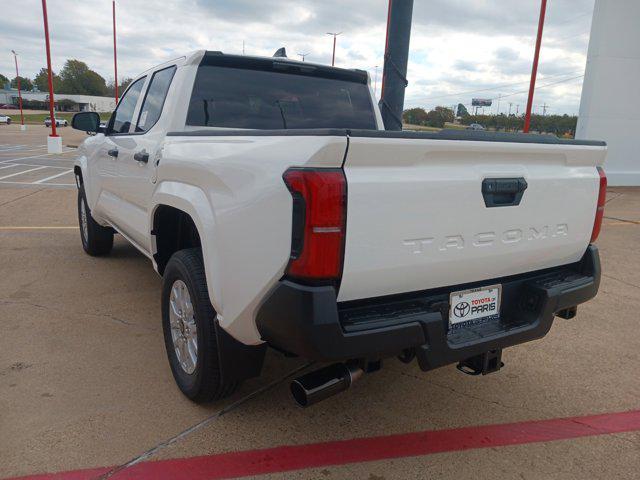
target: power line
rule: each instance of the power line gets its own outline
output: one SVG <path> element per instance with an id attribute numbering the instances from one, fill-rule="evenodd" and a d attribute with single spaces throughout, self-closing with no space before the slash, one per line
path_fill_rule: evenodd
<path id="1" fill-rule="evenodd" d="M 503 88 L 518 85 L 525 84 L 529 83 L 529 79 L 524 81 L 516 82 L 501 85 L 494 87 L 490 87 L 485 89 L 481 89 L 468 91 L 458 92 L 449 94 L 445 94 L 433 97 L 428 96 L 424 97 L 414 97 L 415 99 L 422 100 L 432 100 L 454 96 L 460 96 L 470 94 L 503 89 Z M 577 72 L 566 72 L 554 75 L 546 76 L 545 79 L 548 79 L 566 75 L 570 75 Z"/>

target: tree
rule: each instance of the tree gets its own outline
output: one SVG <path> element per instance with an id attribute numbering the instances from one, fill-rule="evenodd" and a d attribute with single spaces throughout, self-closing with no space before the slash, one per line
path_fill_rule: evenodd
<path id="1" fill-rule="evenodd" d="M 20 76 L 20 86 L 21 90 L 25 91 L 29 91 L 32 90 L 33 86 L 32 80 L 26 77 L 24 77 Z M 11 80 L 11 87 L 13 88 L 17 88 L 18 84 L 18 77 L 15 77 L 15 78 Z"/>
<path id="2" fill-rule="evenodd" d="M 426 111 L 422 108 L 411 108 L 403 112 L 403 119 L 404 123 L 414 125 L 424 125 L 427 119 L 427 115 Z"/>
<path id="3" fill-rule="evenodd" d="M 436 108 L 427 113 L 426 125 L 433 127 L 439 128 L 443 128 L 447 122 L 453 122 L 454 118 L 453 110 L 449 108 L 443 107 L 434 107 Z"/>
<path id="4" fill-rule="evenodd" d="M 0 75 L 0 89 L 4 88 L 7 83 L 10 83 L 9 79 L 5 76 L 1 74 Z"/>
<path id="5" fill-rule="evenodd" d="M 97 73 L 89 68 L 85 62 L 73 59 L 68 59 L 60 73 L 61 84 L 60 93 L 92 95 L 102 96 L 106 95 L 107 88 L 105 79 Z"/>
<path id="6" fill-rule="evenodd" d="M 44 92 L 48 92 L 48 68 L 42 67 L 34 79 L 34 83 L 40 91 Z M 61 87 L 61 80 L 59 76 L 54 72 L 52 72 L 53 85 L 54 93 L 58 92 L 59 94 Z"/>
<path id="7" fill-rule="evenodd" d="M 129 77 L 125 77 L 118 85 L 118 95 L 121 96 L 132 81 L 133 79 Z M 107 85 L 106 94 L 108 96 L 115 96 L 115 84 L 112 79 Z"/>
<path id="8" fill-rule="evenodd" d="M 460 103 L 459 103 L 457 107 L 457 116 L 461 117 L 465 117 L 469 115 L 469 113 L 467 109 L 464 104 Z"/>

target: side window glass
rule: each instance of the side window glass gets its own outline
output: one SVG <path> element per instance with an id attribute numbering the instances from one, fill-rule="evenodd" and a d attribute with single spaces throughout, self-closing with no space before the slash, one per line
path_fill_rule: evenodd
<path id="1" fill-rule="evenodd" d="M 129 131 L 133 118 L 134 111 L 140 95 L 146 77 L 142 77 L 132 84 L 130 87 L 121 98 L 115 111 L 110 120 L 109 127 L 109 133 L 129 133 Z"/>
<path id="2" fill-rule="evenodd" d="M 152 78 L 142 105 L 136 127 L 136 132 L 145 132 L 152 128 L 158 120 L 161 114 L 165 99 L 174 74 L 176 70 L 175 66 L 155 72 Z"/>

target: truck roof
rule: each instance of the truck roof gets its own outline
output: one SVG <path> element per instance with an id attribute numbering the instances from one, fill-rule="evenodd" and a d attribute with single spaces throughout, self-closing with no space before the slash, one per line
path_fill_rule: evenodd
<path id="1" fill-rule="evenodd" d="M 286 57 L 274 57 L 228 54 L 221 51 L 207 50 L 200 50 L 191 52 L 185 56 L 185 64 L 200 64 L 233 67 L 252 68 L 262 69 L 266 67 L 276 70 L 283 70 L 294 69 L 299 73 L 312 75 L 317 74 L 327 77 L 333 78 L 337 78 L 364 83 L 369 82 L 369 75 L 367 71 L 359 69 L 349 69 L 309 62 L 304 62 L 294 59 Z"/>

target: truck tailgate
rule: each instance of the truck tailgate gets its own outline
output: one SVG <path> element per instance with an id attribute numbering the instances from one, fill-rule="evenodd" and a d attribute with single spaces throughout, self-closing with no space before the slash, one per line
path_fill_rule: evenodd
<path id="1" fill-rule="evenodd" d="M 493 141 L 474 141 L 356 136 L 351 137 L 344 165 L 348 188 L 347 219 L 344 266 L 338 301 L 343 301 L 401 293 L 492 279 L 576 262 L 582 257 L 589 243 L 593 226 L 599 188 L 599 176 L 595 167 L 603 162 L 607 147 L 600 145 L 518 143 Z M 490 193 L 483 193 L 483 181 L 492 182 L 499 179 L 501 185 L 526 187 L 517 205 L 487 206 L 495 197 Z M 495 184 L 484 187 L 486 192 L 496 188 Z"/>

